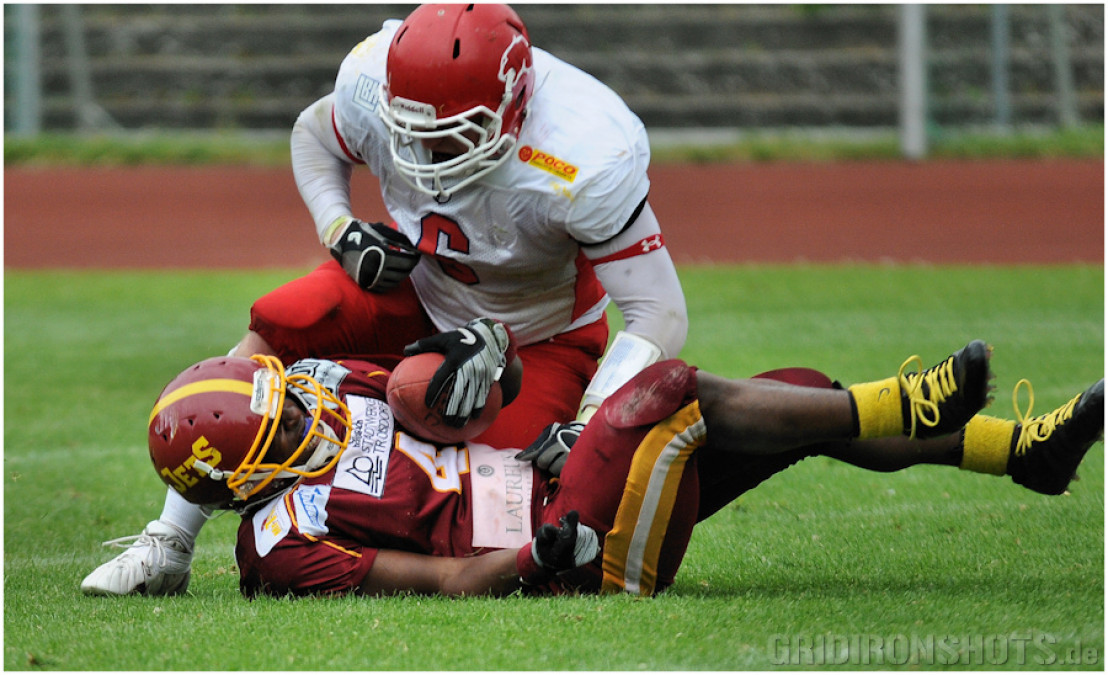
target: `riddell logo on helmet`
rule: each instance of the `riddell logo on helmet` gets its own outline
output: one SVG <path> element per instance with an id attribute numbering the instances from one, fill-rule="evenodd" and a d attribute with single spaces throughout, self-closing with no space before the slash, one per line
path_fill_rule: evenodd
<path id="1" fill-rule="evenodd" d="M 569 182 L 573 182 L 578 171 L 577 167 L 544 152 L 525 145 L 519 149 L 518 156 L 521 161 L 553 174 Z"/>
<path id="2" fill-rule="evenodd" d="M 390 110 L 395 117 L 404 121 L 416 123 L 433 123 L 436 118 L 436 114 L 434 106 L 424 103 L 404 98 L 395 95 L 390 102 Z"/>

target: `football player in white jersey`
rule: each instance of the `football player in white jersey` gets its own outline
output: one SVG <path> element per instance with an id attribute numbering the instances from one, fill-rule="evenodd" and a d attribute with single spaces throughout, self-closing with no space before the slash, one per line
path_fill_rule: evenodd
<path id="1" fill-rule="evenodd" d="M 391 21 L 354 48 L 341 64 L 333 92 L 302 111 L 291 134 L 294 176 L 321 240 L 335 259 L 260 298 L 251 309 L 250 329 L 233 354 L 274 354 L 287 363 L 309 356 L 392 355 L 428 350 L 450 352 L 434 393 L 460 423 L 479 410 L 497 368 L 470 368 L 474 362 L 490 362 L 503 338 L 476 325 L 450 331 L 474 316 L 496 317 L 515 335 L 525 374 L 521 393 L 479 440 L 495 447 L 526 447 L 546 429 L 551 443 L 566 443 L 606 396 L 652 362 L 679 355 L 689 323 L 680 283 L 648 198 L 649 145 L 643 124 L 610 87 L 531 44 L 524 24 L 513 10 L 501 4 L 422 5 L 403 21 Z M 126 552 L 92 572 L 81 585 L 84 592 L 97 594 L 168 593 L 187 587 L 192 547 L 206 515 L 170 490 L 160 519 L 152 521 Z M 379 223 L 357 219 L 350 202 L 350 173 L 362 163 L 377 177 L 387 214 L 371 214 Z M 605 355 L 609 332 L 604 310 L 611 299 L 626 321 Z"/>

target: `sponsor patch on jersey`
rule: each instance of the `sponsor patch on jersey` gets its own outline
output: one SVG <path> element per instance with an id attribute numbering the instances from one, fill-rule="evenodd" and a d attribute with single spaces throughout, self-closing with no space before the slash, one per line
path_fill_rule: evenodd
<path id="1" fill-rule="evenodd" d="M 286 509 L 284 499 L 275 499 L 268 508 L 263 508 L 254 514 L 252 520 L 256 549 L 259 556 L 264 557 L 282 540 L 291 532 L 291 519 Z"/>
<path id="2" fill-rule="evenodd" d="M 332 488 L 328 485 L 309 485 L 299 487 L 292 495 L 296 516 L 297 526 L 300 532 L 316 537 L 321 537 L 329 533 L 326 525 L 327 517 L 326 505 Z"/>
<path id="3" fill-rule="evenodd" d="M 379 82 L 363 74 L 358 77 L 353 94 L 353 102 L 363 108 L 375 112 L 378 106 L 379 94 Z"/>
<path id="4" fill-rule="evenodd" d="M 513 452 L 498 450 L 479 443 L 469 443 L 471 502 L 473 513 L 473 534 L 472 543 L 474 547 L 513 548 L 521 547 L 532 539 L 531 516 L 531 501 L 533 474 L 530 463 L 516 460 Z"/>
<path id="5" fill-rule="evenodd" d="M 394 426 L 392 414 L 384 401 L 351 396 L 347 401 L 351 412 L 352 424 L 351 434 L 348 446 L 337 466 L 334 487 L 353 491 L 380 498 L 384 493 L 389 457 L 393 441 Z"/>
<path id="6" fill-rule="evenodd" d="M 559 177 L 568 182 L 573 182 L 578 172 L 578 168 L 567 162 L 528 145 L 523 145 L 518 152 L 518 156 L 521 161 Z"/>

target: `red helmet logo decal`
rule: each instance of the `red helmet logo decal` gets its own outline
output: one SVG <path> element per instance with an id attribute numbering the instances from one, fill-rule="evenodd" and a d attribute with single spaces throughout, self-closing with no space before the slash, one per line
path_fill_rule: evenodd
<path id="1" fill-rule="evenodd" d="M 532 70 L 530 45 L 525 35 L 515 35 L 501 57 L 498 76 L 501 82 L 505 82 L 506 92 L 513 91 L 516 83 L 523 79 L 526 74 Z M 514 62 L 519 63 L 519 71 L 509 65 Z"/>

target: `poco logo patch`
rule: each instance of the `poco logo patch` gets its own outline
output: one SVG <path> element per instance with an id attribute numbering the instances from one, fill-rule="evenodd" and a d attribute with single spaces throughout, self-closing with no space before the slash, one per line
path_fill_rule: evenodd
<path id="1" fill-rule="evenodd" d="M 520 148 L 518 155 L 521 161 L 559 177 L 569 182 L 573 182 L 578 172 L 577 167 L 547 153 L 526 145 Z"/>

